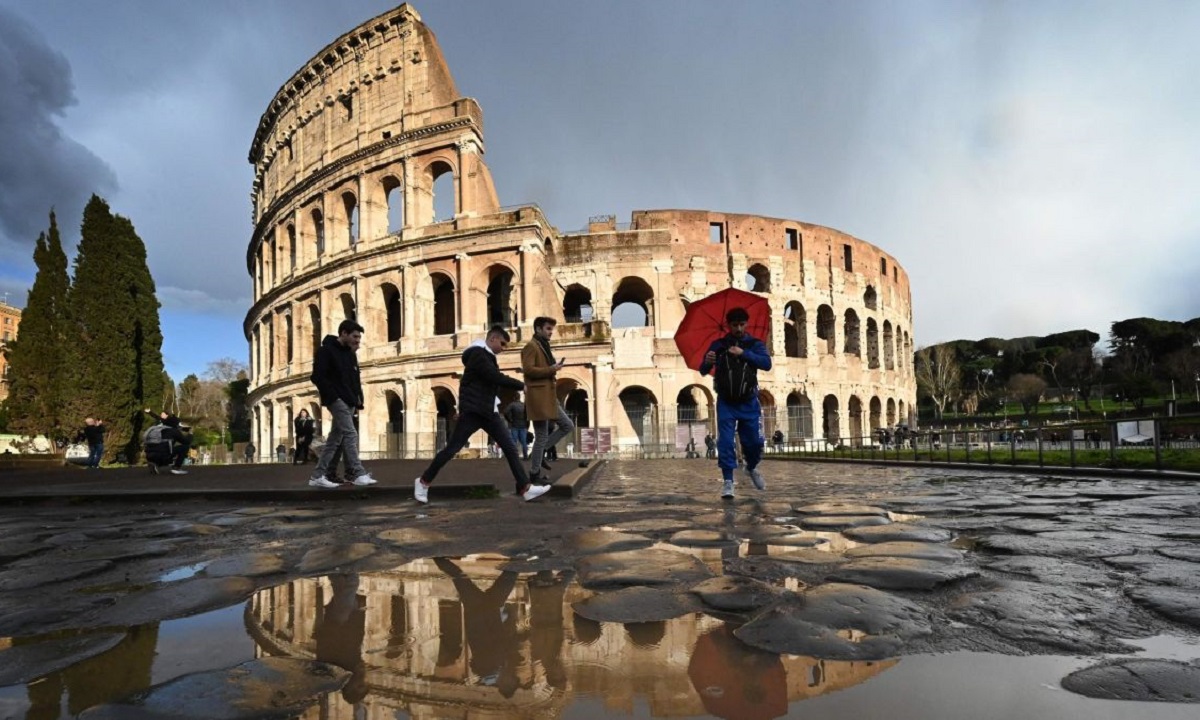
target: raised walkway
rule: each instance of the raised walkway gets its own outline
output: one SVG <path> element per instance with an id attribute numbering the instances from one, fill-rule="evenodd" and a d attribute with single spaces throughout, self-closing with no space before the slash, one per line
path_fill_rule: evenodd
<path id="1" fill-rule="evenodd" d="M 155 474 L 146 467 L 103 468 L 91 471 L 74 465 L 0 469 L 0 504 L 95 501 L 150 502 L 189 499 L 233 499 L 259 502 L 385 499 L 391 501 L 412 499 L 413 481 L 428 465 L 429 459 L 412 460 L 374 460 L 363 463 L 379 483 L 366 487 L 347 485 L 334 489 L 314 488 L 307 484 L 314 465 L 268 464 L 188 465 L 188 475 Z M 484 459 L 457 459 L 448 464 L 439 475 L 431 492 L 446 497 L 481 497 L 497 492 L 502 496 L 513 494 L 514 481 L 504 460 Z M 564 459 L 557 462 L 549 475 L 553 482 L 549 496 L 573 497 L 604 463 Z"/>

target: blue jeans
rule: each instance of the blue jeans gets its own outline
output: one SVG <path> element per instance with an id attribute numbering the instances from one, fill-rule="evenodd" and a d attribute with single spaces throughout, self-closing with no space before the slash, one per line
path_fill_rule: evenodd
<path id="1" fill-rule="evenodd" d="M 510 435 L 520 451 L 523 459 L 528 459 L 528 446 L 527 437 L 528 431 L 524 428 L 510 428 Z"/>
<path id="2" fill-rule="evenodd" d="M 718 432 L 717 446 L 718 450 L 718 463 L 724 479 L 732 481 L 734 470 L 737 466 L 735 442 L 735 432 L 741 443 L 747 470 L 755 468 L 761 459 L 765 441 L 761 431 L 761 406 L 756 396 L 745 402 L 736 404 L 728 403 L 719 397 L 717 402 Z"/>
<path id="3" fill-rule="evenodd" d="M 105 447 L 103 441 L 89 446 L 89 454 L 87 464 L 88 467 L 92 467 L 99 468 Z"/>
<path id="4" fill-rule="evenodd" d="M 329 470 L 334 453 L 340 445 L 343 453 L 344 465 L 347 471 L 347 479 L 352 480 L 368 473 L 359 460 L 358 433 L 355 427 L 353 415 L 354 409 L 349 407 L 344 401 L 337 399 L 328 407 L 332 416 L 332 428 L 328 435 L 318 463 L 311 476 L 312 479 L 324 478 Z"/>

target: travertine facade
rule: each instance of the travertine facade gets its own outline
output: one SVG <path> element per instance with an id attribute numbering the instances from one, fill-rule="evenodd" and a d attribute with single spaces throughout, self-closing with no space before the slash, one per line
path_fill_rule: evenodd
<path id="1" fill-rule="evenodd" d="M 16 340 L 22 314 L 21 309 L 12 306 L 0 300 L 0 402 L 9 396 L 8 370 L 9 366 L 5 350 L 9 343 Z"/>
<path id="2" fill-rule="evenodd" d="M 531 338 L 533 317 L 546 314 L 560 319 L 555 352 L 568 362 L 559 379 L 562 397 L 582 427 L 611 428 L 616 448 L 647 453 L 675 453 L 690 437 L 701 438 L 715 411 L 710 382 L 684 366 L 671 339 L 688 303 L 730 285 L 767 294 L 775 317 L 769 342 L 776 368 L 760 376 L 767 434 L 780 427 L 791 442 L 813 437 L 840 440 L 866 435 L 874 427 L 906 422 L 916 393 L 912 365 L 912 313 L 908 276 L 894 258 L 872 245 L 832 229 L 792 220 L 704 211 L 637 211 L 627 226 L 608 216 L 593 218 L 585 231 L 559 232 L 535 205 L 501 208 L 485 162 L 481 109 L 473 99 L 460 97 L 434 36 L 408 4 L 360 25 L 325 48 L 281 87 L 262 118 L 252 146 L 254 232 L 246 255 L 256 297 L 244 323 L 251 356 L 254 441 L 263 449 L 290 442 L 291 420 L 302 406 L 322 417 L 309 377 L 314 348 L 345 317 L 356 317 L 367 329 L 359 356 L 367 401 L 359 426 L 364 451 L 427 455 L 454 414 L 461 351 L 497 321 L 513 329 L 515 345 Z M 520 365 L 517 352 L 501 356 L 502 369 L 511 372 Z"/>

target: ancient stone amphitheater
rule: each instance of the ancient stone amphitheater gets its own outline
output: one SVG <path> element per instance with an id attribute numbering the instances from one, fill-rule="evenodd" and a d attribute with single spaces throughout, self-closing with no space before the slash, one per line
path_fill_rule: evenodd
<path id="1" fill-rule="evenodd" d="M 774 312 L 769 344 L 775 369 L 760 375 L 765 433 L 783 430 L 790 445 L 808 439 L 853 443 L 877 427 L 906 423 L 915 398 L 910 285 L 904 269 L 882 249 L 836 230 L 800 221 L 703 210 L 636 210 L 627 225 L 608 215 L 591 218 L 585 230 L 561 232 L 536 205 L 502 207 L 484 157 L 482 108 L 472 99 L 460 96 L 434 35 L 407 3 L 349 31 L 320 51 L 280 88 L 262 116 L 252 144 L 254 230 L 246 255 L 255 293 L 244 324 L 251 354 L 253 441 L 264 450 L 291 443 L 292 418 L 302 408 L 323 417 L 309 378 L 315 347 L 347 316 L 367 328 L 359 355 L 366 401 L 360 417 L 361 446 L 367 455 L 418 456 L 432 454 L 454 421 L 461 351 L 496 322 L 512 329 L 517 346 L 529 338 L 536 315 L 557 316 L 556 353 L 567 360 L 558 391 L 582 432 L 564 442 L 572 451 L 681 455 L 690 437 L 700 441 L 716 419 L 711 383 L 684 365 L 671 338 L 689 303 L 731 285 L 766 295 Z M 518 352 L 500 356 L 502 370 L 519 368 Z"/>

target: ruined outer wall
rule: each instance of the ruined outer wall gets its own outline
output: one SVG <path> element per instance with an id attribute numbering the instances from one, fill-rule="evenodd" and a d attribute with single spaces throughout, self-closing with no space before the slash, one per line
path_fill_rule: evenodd
<path id="1" fill-rule="evenodd" d="M 411 6 L 403 5 L 347 32 L 321 51 L 282 86 L 262 116 L 248 156 L 256 171 L 253 189 L 254 227 L 246 252 L 255 298 L 243 325 L 250 348 L 253 439 L 264 454 L 291 441 L 291 420 L 302 407 L 322 417 L 309 377 L 315 348 L 347 316 L 367 327 L 359 357 L 367 406 L 359 419 L 364 451 L 422 455 L 434 451 L 438 427 L 454 410 L 463 349 L 498 321 L 510 328 L 517 346 L 532 337 L 532 319 L 545 314 L 560 319 L 555 352 L 568 363 L 559 378 L 560 393 L 588 426 L 613 428 L 619 447 L 673 445 L 676 425 L 685 418 L 710 423 L 715 417 L 710 381 L 684 366 L 671 339 L 687 303 L 730 285 L 742 288 L 749 272 L 776 312 L 770 344 L 776 368 L 761 376 L 768 434 L 778 426 L 793 440 L 808 437 L 844 438 L 905 420 L 916 394 L 911 365 L 911 306 L 907 275 L 894 259 L 875 246 L 831 229 L 796 221 L 703 211 L 638 211 L 626 225 L 602 217 L 583 232 L 559 233 L 536 206 L 501 209 L 484 156 L 482 111 L 473 99 L 460 97 L 435 38 Z M 624 302 L 646 309 L 646 326 L 612 328 L 613 309 Z M 435 191 L 452 195 L 452 215 L 434 217 Z M 512 373 L 520 365 L 518 352 L 501 355 L 501 368 Z M 579 320 L 579 297 L 586 297 L 592 320 Z"/>

